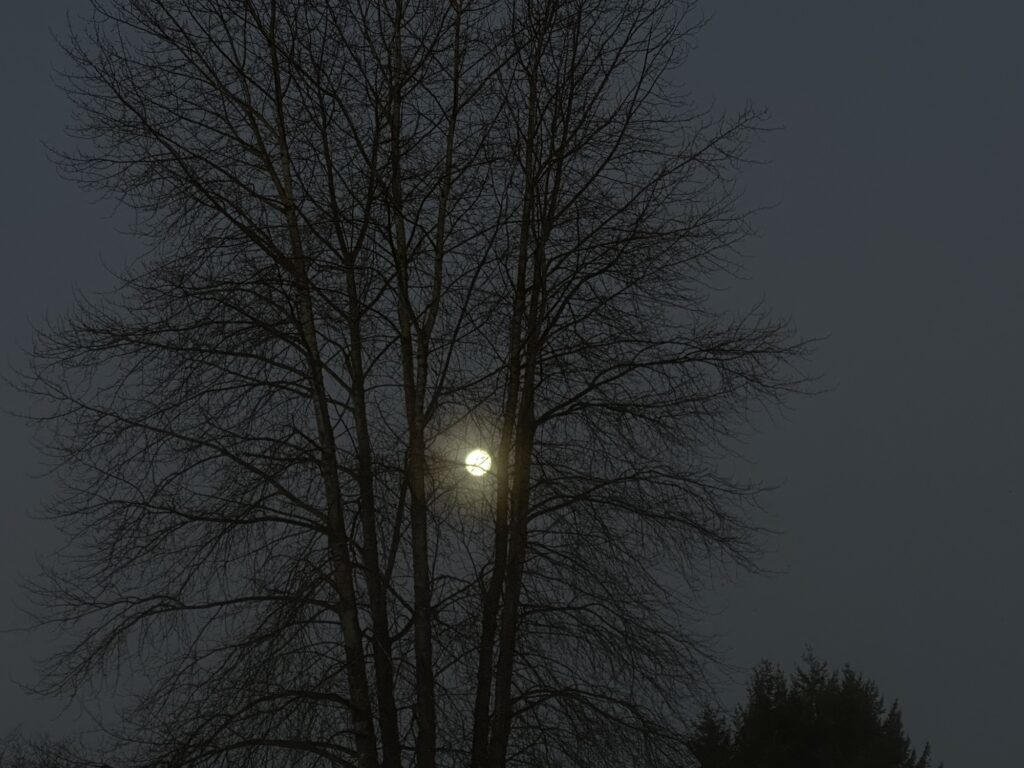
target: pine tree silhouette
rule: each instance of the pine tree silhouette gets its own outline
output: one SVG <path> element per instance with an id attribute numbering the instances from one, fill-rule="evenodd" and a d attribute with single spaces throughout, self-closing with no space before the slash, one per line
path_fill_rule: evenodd
<path id="1" fill-rule="evenodd" d="M 876 685 L 846 665 L 841 672 L 832 671 L 809 650 L 803 656 L 803 663 L 788 680 L 781 667 L 764 660 L 754 671 L 747 688 L 747 701 L 733 714 L 731 727 L 723 715 L 708 707 L 693 724 L 687 746 L 701 768 L 911 768 L 931 768 L 930 746 L 926 744 L 920 755 L 912 747 L 903 725 L 900 707 L 895 699 L 888 709 Z"/>

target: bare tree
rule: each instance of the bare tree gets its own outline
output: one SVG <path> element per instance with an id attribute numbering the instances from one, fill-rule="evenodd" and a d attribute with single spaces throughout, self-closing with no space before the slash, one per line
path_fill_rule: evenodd
<path id="1" fill-rule="evenodd" d="M 688 709 L 713 650 L 685 627 L 705 570 L 719 562 L 755 567 L 759 487 L 722 475 L 722 450 L 756 408 L 777 406 L 809 381 L 795 366 L 808 346 L 759 307 L 733 318 L 708 307 L 708 281 L 735 268 L 735 246 L 749 229 L 732 184 L 747 141 L 764 123 L 757 110 L 719 118 L 698 111 L 671 86 L 700 23 L 691 2 L 667 0 L 231 0 L 92 0 L 93 13 L 70 38 L 65 85 L 77 108 L 74 149 L 57 153 L 66 174 L 132 210 L 145 251 L 122 271 L 120 289 L 40 331 L 25 386 L 42 406 L 37 416 L 65 491 L 49 508 L 70 544 L 33 586 L 38 623 L 58 626 L 69 640 L 41 675 L 40 691 L 83 696 L 89 683 L 122 680 L 118 718 L 102 722 L 101 758 L 117 766 L 357 765 L 361 768 L 678 764 Z M 462 457 L 481 446 L 494 454 L 489 473 L 470 477 Z"/>

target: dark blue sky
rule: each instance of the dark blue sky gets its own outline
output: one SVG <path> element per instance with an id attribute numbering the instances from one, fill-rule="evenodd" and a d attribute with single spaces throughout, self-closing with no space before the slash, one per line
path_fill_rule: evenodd
<path id="1" fill-rule="evenodd" d="M 768 136 L 756 153 L 773 163 L 745 174 L 749 203 L 781 203 L 757 219 L 760 237 L 747 244 L 751 281 L 734 294 L 737 303 L 762 295 L 809 337 L 829 334 L 812 365 L 836 391 L 796 402 L 789 424 L 767 424 L 748 449 L 751 476 L 786 485 L 767 499 L 772 525 L 783 531 L 765 565 L 787 572 L 771 578 L 743 578 L 709 595 L 709 606 L 722 612 L 705 627 L 722 634 L 727 659 L 747 668 L 764 656 L 791 668 L 807 644 L 834 666 L 847 662 L 877 682 L 887 700 L 898 696 L 914 744 L 931 741 L 937 764 L 1007 768 L 1019 766 L 1019 684 L 1024 678 L 1021 450 L 1024 315 L 1018 297 L 1024 278 L 1019 222 L 1024 220 L 1024 60 L 1019 43 L 1024 6 L 1005 2 L 857 3 L 736 0 L 705 3 L 714 16 L 684 74 L 696 96 L 736 107 L 748 99 L 769 107 L 783 131 Z M 37 141 L 59 138 L 68 114 L 62 95 L 50 84 L 50 65 L 60 59 L 47 27 L 61 28 L 64 10 L 83 6 L 81 0 L 10 4 L 0 33 L 6 119 L 1 121 L 3 262 L 0 307 L 5 357 L 15 360 L 29 337 L 29 322 L 65 308 L 74 285 L 87 289 L 105 284 L 100 256 L 115 264 L 133 251 L 81 192 L 57 178 Z M 5 490 L 0 526 L 0 623 L 11 624 L 17 568 L 32 569 L 32 550 L 48 548 L 47 530 L 25 516 L 48 487 L 25 476 L 38 467 L 21 424 L 3 415 L 0 422 L 0 480 Z M 21 722 L 45 729 L 48 707 L 27 701 L 6 678 L 0 679 L 0 731 Z M 0 649 L 9 674 L 27 676 L 33 645 L 22 636 L 0 635 Z M 740 681 L 723 691 L 728 702 L 739 699 Z"/>
<path id="2" fill-rule="evenodd" d="M 1024 282 L 1020 230 L 1024 200 L 1024 60 L 1019 43 L 1024 7 L 1008 3 L 713 2 L 714 17 L 691 64 L 695 90 L 734 105 L 747 98 L 768 105 L 784 128 L 758 150 L 774 164 L 747 175 L 752 199 L 782 203 L 759 219 L 761 237 L 751 243 L 751 293 L 764 289 L 771 303 L 810 335 L 831 334 L 814 362 L 837 391 L 798 403 L 791 423 L 779 430 L 768 426 L 749 452 L 759 475 L 789 482 L 769 500 L 774 523 L 785 531 L 768 563 L 789 573 L 770 579 L 746 579 L 718 594 L 722 617 L 711 625 L 724 634 L 734 662 L 750 666 L 763 655 L 789 666 L 808 643 L 830 663 L 848 662 L 877 681 L 884 695 L 899 698 L 914 742 L 930 741 L 945 766 L 1018 766 L 1019 681 L 1024 679 L 1021 458 L 1024 315 L 1018 295 Z"/>

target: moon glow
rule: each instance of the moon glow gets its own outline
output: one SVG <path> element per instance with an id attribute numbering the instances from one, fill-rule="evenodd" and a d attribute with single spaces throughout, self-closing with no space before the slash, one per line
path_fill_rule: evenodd
<path id="1" fill-rule="evenodd" d="M 491 456 L 484 449 L 476 449 L 467 454 L 465 461 L 466 468 L 469 473 L 476 477 L 483 476 L 489 472 L 492 464 Z"/>

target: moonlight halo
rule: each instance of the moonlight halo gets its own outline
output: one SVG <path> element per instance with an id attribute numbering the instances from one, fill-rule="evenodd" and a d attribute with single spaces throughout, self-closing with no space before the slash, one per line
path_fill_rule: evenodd
<path id="1" fill-rule="evenodd" d="M 466 455 L 465 462 L 467 471 L 473 476 L 478 477 L 485 475 L 490 471 L 492 463 L 491 457 L 487 451 L 482 449 L 475 449 Z"/>

